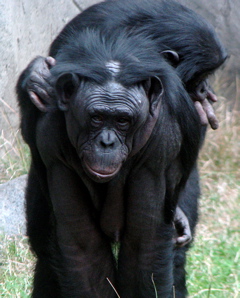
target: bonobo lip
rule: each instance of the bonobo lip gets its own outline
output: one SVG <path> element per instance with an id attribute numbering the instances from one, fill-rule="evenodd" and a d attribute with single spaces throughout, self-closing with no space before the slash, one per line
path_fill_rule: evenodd
<path id="1" fill-rule="evenodd" d="M 98 178 L 99 179 L 107 179 L 111 178 L 116 175 L 119 171 L 121 167 L 121 164 L 119 165 L 117 169 L 112 172 L 107 173 L 107 174 L 99 172 L 93 169 L 85 162 L 85 165 L 89 173 Z"/>

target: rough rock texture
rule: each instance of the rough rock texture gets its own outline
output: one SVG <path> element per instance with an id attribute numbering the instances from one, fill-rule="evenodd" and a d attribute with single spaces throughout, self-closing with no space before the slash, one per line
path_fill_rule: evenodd
<path id="1" fill-rule="evenodd" d="M 25 234 L 26 230 L 25 225 L 26 223 L 25 218 L 24 197 L 27 175 L 22 175 L 24 176 L 19 177 L 1 185 L 0 186 L 0 232 L 3 232 L 9 235 Z"/>

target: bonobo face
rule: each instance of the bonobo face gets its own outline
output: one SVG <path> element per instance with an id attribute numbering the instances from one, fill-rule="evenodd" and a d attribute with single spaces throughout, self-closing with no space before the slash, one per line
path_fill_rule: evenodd
<path id="1" fill-rule="evenodd" d="M 74 91 L 69 98 L 67 89 L 62 92 L 65 94 L 59 104 L 60 109 L 65 110 L 67 129 L 70 141 L 77 151 L 85 171 L 94 181 L 101 182 L 106 182 L 112 179 L 119 171 L 122 165 L 131 153 L 136 142 L 135 138 L 143 128 L 149 118 L 150 104 L 145 88 L 141 83 L 127 88 L 114 81 L 107 82 L 103 85 L 98 85 L 83 79 L 79 84 L 77 91 Z M 149 139 L 149 135 L 141 137 Z M 66 84 L 66 88 L 69 88 L 69 84 Z M 138 146 L 140 151 L 142 146 Z"/>
<path id="2" fill-rule="evenodd" d="M 86 172 L 95 180 L 105 181 L 109 180 L 118 173 L 122 165 L 127 158 L 132 149 L 132 143 L 135 131 L 146 121 L 149 109 L 149 104 L 143 89 L 138 87 L 127 89 L 123 87 L 119 84 L 114 82 L 110 82 L 103 86 L 96 86 L 85 92 L 85 102 L 81 113 L 82 119 L 86 125 L 84 134 L 87 134 L 87 140 L 82 138 L 79 134 L 77 147 L 81 158 Z"/>

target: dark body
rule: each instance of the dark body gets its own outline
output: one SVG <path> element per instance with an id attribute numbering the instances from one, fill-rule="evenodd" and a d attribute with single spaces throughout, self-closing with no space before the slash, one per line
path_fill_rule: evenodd
<path id="1" fill-rule="evenodd" d="M 197 220 L 197 199 L 199 194 L 198 177 L 195 164 L 201 141 L 202 133 L 198 116 L 184 86 L 191 93 L 191 85 L 195 91 L 207 74 L 221 64 L 226 56 L 212 32 L 210 43 L 219 55 L 217 61 L 213 62 L 213 55 L 205 58 L 206 63 L 202 70 L 196 71 L 188 77 L 196 58 L 187 51 L 174 70 L 158 53 L 169 48 L 174 50 L 174 35 L 164 29 L 162 37 L 168 36 L 169 44 L 148 39 L 144 31 L 135 32 L 131 30 L 121 34 L 107 23 L 112 19 L 105 13 L 102 24 L 99 19 L 97 27 L 92 10 L 99 10 L 100 17 L 102 8 L 122 9 L 120 2 L 108 2 L 84 12 L 67 26 L 51 46 L 50 54 L 58 62 L 51 70 L 51 91 L 53 96 L 42 103 L 45 108 L 45 113 L 36 108 L 30 101 L 27 88 L 32 70 L 31 64 L 20 78 L 18 85 L 19 102 L 22 115 L 22 135 L 31 148 L 32 160 L 26 197 L 27 205 L 28 233 L 32 247 L 38 258 L 34 283 L 33 297 L 115 297 L 115 293 L 106 280 L 107 276 L 123 297 L 155 297 L 152 275 L 159 297 L 171 297 L 173 292 L 172 285 L 176 286 L 176 297 L 186 297 L 184 265 L 186 248 L 174 248 L 172 241 L 174 232 L 172 222 L 177 202 L 188 217 L 192 230 Z M 121 241 L 117 271 L 110 244 L 113 240 Z M 126 110 L 119 108 L 119 104 L 132 107 L 138 116 L 124 122 Z M 96 115 L 88 116 L 87 106 L 92 103 L 102 106 Z M 113 164 L 120 165 L 111 177 Z M 116 117 L 122 119 L 116 126 L 112 125 Z M 118 14 L 124 19 L 127 12 L 120 10 Z M 197 63 L 201 64 L 202 59 L 199 50 Z M 95 171 L 89 171 L 89 158 Z M 120 161 L 116 161 L 111 155 L 120 156 Z M 187 63 L 191 57 L 193 62 L 190 68 Z M 167 3 L 159 2 L 161 9 Z M 83 143 L 88 144 L 87 148 L 82 148 Z M 184 8 L 178 15 L 184 15 Z M 85 26 L 94 30 L 84 30 Z M 192 49 L 197 50 L 197 42 Z"/>

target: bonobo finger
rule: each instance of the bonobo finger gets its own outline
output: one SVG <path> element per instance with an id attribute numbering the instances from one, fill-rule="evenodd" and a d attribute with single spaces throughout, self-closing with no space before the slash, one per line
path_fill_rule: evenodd
<path id="1" fill-rule="evenodd" d="M 49 56 L 45 58 L 45 60 L 48 65 L 48 66 L 52 67 L 52 66 L 56 65 L 56 61 L 53 57 Z"/>
<path id="2" fill-rule="evenodd" d="M 39 96 L 32 91 L 29 91 L 29 94 L 30 98 L 34 104 L 40 111 L 45 112 L 47 111 L 46 105 L 43 103 Z"/>
<path id="3" fill-rule="evenodd" d="M 41 98 L 41 100 L 48 102 L 49 102 L 49 101 L 51 97 L 46 91 L 46 90 L 41 88 L 41 87 L 34 85 L 36 86 L 32 86 L 32 87 L 27 89 L 27 90 L 30 96 L 31 91 L 32 92 L 37 96 Z"/>
<path id="4" fill-rule="evenodd" d="M 43 100 L 47 100 L 52 97 L 54 93 L 54 89 L 49 83 L 36 73 L 33 73 L 31 77 L 27 84 L 26 88 L 29 94 L 30 91 L 34 92 L 37 96 L 40 96 Z"/>
<path id="5" fill-rule="evenodd" d="M 50 69 L 55 63 L 55 59 L 51 57 L 46 57 L 48 58 L 43 57 L 39 56 L 41 57 L 37 57 L 33 62 L 31 67 L 32 71 L 31 70 L 31 75 L 37 74 L 38 77 L 42 78 L 43 81 L 49 79 L 50 75 L 51 77 Z"/>
<path id="6" fill-rule="evenodd" d="M 189 243 L 192 239 L 193 238 L 189 235 L 184 234 L 184 235 L 181 236 L 176 238 L 176 242 L 175 244 L 180 247 L 182 247 Z"/>
<path id="7" fill-rule="evenodd" d="M 207 116 L 208 121 L 212 129 L 216 130 L 219 126 L 219 124 L 213 108 L 211 104 L 209 103 L 208 99 L 205 99 L 202 103 L 203 110 L 204 110 Z"/>
<path id="8" fill-rule="evenodd" d="M 198 101 L 195 101 L 194 104 L 196 109 L 198 113 L 200 118 L 201 124 L 206 126 L 208 123 L 208 118 L 206 113 L 202 105 L 203 104 Z"/>
<path id="9" fill-rule="evenodd" d="M 217 102 L 218 98 L 217 97 L 212 91 L 208 90 L 207 97 L 207 99 L 213 102 Z"/>

